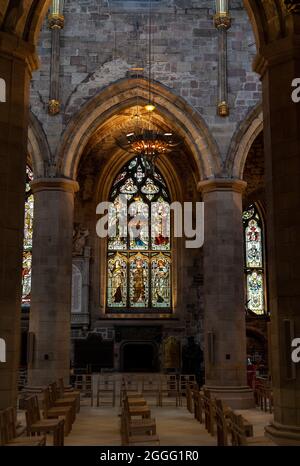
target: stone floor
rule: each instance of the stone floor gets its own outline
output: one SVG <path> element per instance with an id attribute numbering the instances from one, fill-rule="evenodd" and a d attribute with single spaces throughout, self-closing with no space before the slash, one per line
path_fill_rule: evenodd
<path id="1" fill-rule="evenodd" d="M 96 408 L 87 405 L 82 407 L 74 425 L 71 434 L 65 438 L 65 444 L 70 445 L 117 446 L 121 445 L 120 428 L 119 408 L 103 407 Z M 157 432 L 159 436 L 161 446 L 216 446 L 216 438 L 209 435 L 201 424 L 195 420 L 185 407 L 159 407 L 151 407 L 152 412 L 152 416 L 156 418 L 157 426 Z M 257 409 L 240 411 L 254 426 L 254 436 L 262 436 L 264 431 L 264 426 L 270 422 L 272 415 L 264 413 Z"/>

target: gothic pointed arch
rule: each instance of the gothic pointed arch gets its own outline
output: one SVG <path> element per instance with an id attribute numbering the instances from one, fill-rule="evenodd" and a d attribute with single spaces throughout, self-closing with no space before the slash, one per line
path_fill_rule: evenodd
<path id="1" fill-rule="evenodd" d="M 79 162 L 84 149 L 89 140 L 97 130 L 119 113 L 135 105 L 138 96 L 141 105 L 147 103 L 149 92 L 149 82 L 144 79 L 138 78 L 136 79 L 123 79 L 101 90 L 96 96 L 91 99 L 71 118 L 63 135 L 62 140 L 57 152 L 57 160 L 59 175 L 75 179 Z M 219 149 L 206 124 L 199 114 L 180 97 L 175 94 L 165 86 L 155 82 L 151 82 L 151 92 L 158 113 L 184 141 L 189 148 L 197 168 L 197 174 L 198 180 L 215 176 L 221 171 Z"/>

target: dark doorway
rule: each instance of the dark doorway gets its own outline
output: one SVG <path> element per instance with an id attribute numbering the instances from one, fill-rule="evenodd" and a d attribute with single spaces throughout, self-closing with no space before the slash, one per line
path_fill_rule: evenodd
<path id="1" fill-rule="evenodd" d="M 156 346 L 152 342 L 147 343 L 143 342 L 132 342 L 123 344 L 121 352 L 121 370 L 125 372 L 158 372 L 158 366 Z"/>

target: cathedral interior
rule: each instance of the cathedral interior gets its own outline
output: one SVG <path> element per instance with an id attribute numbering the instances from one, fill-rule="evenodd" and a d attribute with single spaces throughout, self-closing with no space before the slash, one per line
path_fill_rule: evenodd
<path id="1" fill-rule="evenodd" d="M 157 381 L 158 406 L 162 406 L 164 382 L 177 383 L 176 406 L 197 426 L 197 391 L 201 404 L 222 402 L 255 424 L 258 418 L 266 445 L 300 445 L 300 364 L 292 355 L 295 339 L 300 338 L 299 287 L 300 188 L 300 107 L 292 100 L 293 82 L 300 74 L 300 0 L 61 0 L 13 1 L 0 2 L 0 148 L 1 197 L 0 210 L 0 424 L 2 412 L 14 407 L 18 422 L 24 420 L 24 393 L 41 396 L 42 388 L 60 380 L 78 389 L 99 393 L 102 378 L 112 381 L 122 401 L 133 379 Z M 217 440 L 203 430 L 177 445 L 217 445 Z M 68 433 L 64 443 L 81 445 L 83 428 L 80 423 L 80 434 Z M 79 416 L 96 416 L 84 397 Z M 111 444 L 104 430 L 101 444 Z M 174 444 L 171 436 L 160 444 Z M 175 389 L 170 385 L 167 391 L 169 398 Z M 0 444 L 8 443 L 3 433 Z M 125 428 L 127 445 L 131 437 Z M 89 380 L 90 390 L 82 381 Z"/>

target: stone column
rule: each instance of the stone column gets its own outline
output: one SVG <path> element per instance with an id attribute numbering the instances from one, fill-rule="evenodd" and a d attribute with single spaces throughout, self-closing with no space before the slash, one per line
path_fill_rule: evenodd
<path id="1" fill-rule="evenodd" d="M 21 311 L 21 281 L 24 217 L 25 188 L 28 121 L 28 97 L 32 66 L 29 62 L 30 47 L 21 40 L 4 33 L 0 33 L 0 72 L 1 84 L 0 121 L 0 243 L 0 337 L 6 342 L 6 362 L 0 362 L 0 410 L 9 406 L 15 406 L 19 362 L 20 325 Z"/>
<path id="2" fill-rule="evenodd" d="M 34 195 L 33 253 L 32 272 L 32 284 L 30 318 L 30 330 L 34 335 L 34 349 L 33 360 L 29 365 L 29 383 L 36 385 L 46 384 L 61 377 L 68 381 L 70 370 L 70 330 L 71 308 L 72 254 L 74 194 L 78 189 L 78 184 L 70 179 L 39 179 L 32 182 L 32 188 Z"/>
<path id="3" fill-rule="evenodd" d="M 213 395 L 224 400 L 234 408 L 248 408 L 254 406 L 253 392 L 246 384 L 246 337 L 243 262 L 242 196 L 246 183 L 237 179 L 214 179 L 198 183 L 203 195 L 205 217 L 204 232 L 204 311 L 205 345 L 205 385 Z"/>
<path id="4" fill-rule="evenodd" d="M 294 364 L 291 358 L 291 340 L 295 337 L 300 337 L 300 173 L 300 103 L 293 103 L 291 96 L 293 90 L 292 81 L 296 78 L 300 78 L 300 15 L 295 15 L 294 27 L 299 32 L 292 37 L 276 41 L 264 49 L 262 54 L 257 60 L 255 68 L 262 75 L 263 97 L 266 186 L 267 206 L 267 243 L 268 253 L 269 293 L 271 321 L 272 380 L 274 397 L 274 422 L 265 430 L 278 444 L 300 444 L 300 363 Z"/>

